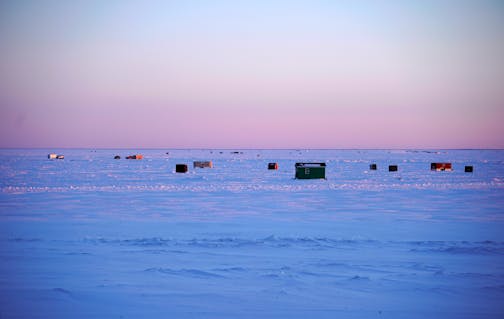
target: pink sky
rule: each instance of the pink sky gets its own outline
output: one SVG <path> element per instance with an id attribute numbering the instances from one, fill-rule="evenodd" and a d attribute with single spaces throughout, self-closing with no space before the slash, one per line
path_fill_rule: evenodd
<path id="1" fill-rule="evenodd" d="M 211 1 L 112 1 L 3 1 L 0 7 L 0 147 L 97 147 L 318 148 L 504 148 L 504 37 L 504 5 L 494 1 L 357 1 Z"/>

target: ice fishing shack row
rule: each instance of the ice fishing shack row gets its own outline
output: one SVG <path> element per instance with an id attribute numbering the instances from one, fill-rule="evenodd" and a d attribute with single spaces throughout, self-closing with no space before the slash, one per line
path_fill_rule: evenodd
<path id="1" fill-rule="evenodd" d="M 325 179 L 325 173 L 326 163 L 295 163 L 295 178 L 300 179 Z M 213 166 L 211 161 L 206 162 L 193 162 L 193 168 L 212 168 Z M 188 164 L 176 164 L 175 172 L 180 173 L 184 173 L 188 172 Z M 268 170 L 278 170 L 278 163 L 268 163 Z"/>
<path id="2" fill-rule="evenodd" d="M 433 162 L 430 167 L 431 171 L 452 171 L 452 163 L 444 162 L 443 163 L 437 162 Z M 398 171 L 398 165 L 389 165 L 388 170 L 392 172 L 394 171 Z M 464 168 L 465 173 L 466 172 L 473 172 L 473 166 L 468 166 L 467 164 Z M 370 164 L 370 170 L 377 170 L 377 164 Z"/>
<path id="3" fill-rule="evenodd" d="M 325 179 L 326 177 L 325 171 L 327 166 L 325 162 L 297 162 L 295 165 L 295 179 Z M 452 163 L 446 162 L 433 162 L 430 166 L 431 171 L 452 171 Z M 213 161 L 193 161 L 193 168 L 213 168 Z M 185 173 L 189 170 L 187 164 L 176 164 L 175 171 L 177 173 Z M 279 165 L 275 162 L 271 162 L 267 166 L 268 170 L 279 170 Z M 140 160 L 143 159 L 143 155 L 139 154 L 126 156 L 126 159 Z M 48 155 L 48 159 L 64 159 L 64 156 L 52 153 Z M 388 172 L 397 172 L 399 169 L 398 165 L 388 165 Z M 465 166 L 464 171 L 468 173 L 473 173 L 473 166 Z M 378 165 L 375 163 L 371 163 L 369 169 L 373 171 L 378 169 Z M 120 155 L 116 155 L 113 159 L 121 159 Z"/>
<path id="4" fill-rule="evenodd" d="M 327 164 L 324 162 L 296 162 L 295 165 L 295 179 L 326 179 L 326 168 Z M 431 163 L 431 171 L 451 171 L 452 167 L 451 163 Z M 176 173 L 186 173 L 188 170 L 188 166 L 185 164 L 176 164 Z M 278 170 L 278 163 L 268 163 L 268 170 Z M 398 171 L 398 165 L 389 165 L 388 170 L 390 172 L 394 172 Z M 465 166 L 464 171 L 473 173 L 473 166 Z M 377 170 L 377 164 L 370 164 L 370 170 Z M 194 167 L 212 167 L 211 163 L 210 161 L 210 166 L 205 166 L 197 165 L 198 162 L 194 162 Z"/>

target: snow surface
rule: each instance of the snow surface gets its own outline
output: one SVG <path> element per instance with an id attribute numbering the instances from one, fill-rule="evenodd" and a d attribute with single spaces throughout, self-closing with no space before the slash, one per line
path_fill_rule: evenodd
<path id="1" fill-rule="evenodd" d="M 4 150 L 0 153 L 0 318 L 438 318 L 504 318 L 504 151 L 494 150 L 111 150 Z M 327 162 L 326 180 L 294 180 L 294 163 L 298 162 Z M 453 172 L 430 172 L 430 162 L 452 162 Z M 212 160 L 215 168 L 193 169 L 192 161 Z M 177 163 L 188 163 L 189 173 L 174 173 Z M 47 160 L 47 153 L 65 154 L 65 160 Z M 125 160 L 125 155 L 144 154 L 144 160 Z M 279 170 L 267 170 L 268 162 L 279 162 Z M 474 173 L 464 173 L 464 165 L 474 165 Z M 387 166 L 399 165 L 399 172 L 388 172 Z M 378 164 L 378 171 L 368 170 L 371 163 Z M 122 160 L 113 160 L 114 155 L 121 155 Z"/>

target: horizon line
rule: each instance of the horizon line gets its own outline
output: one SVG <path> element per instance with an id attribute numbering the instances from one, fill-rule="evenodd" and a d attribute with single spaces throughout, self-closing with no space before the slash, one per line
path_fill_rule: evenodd
<path id="1" fill-rule="evenodd" d="M 248 147 L 237 147 L 235 148 L 227 147 L 154 147 L 0 147 L 1 150 L 34 149 L 40 150 L 55 149 L 82 150 L 132 150 L 136 149 L 141 150 L 414 150 L 422 151 L 429 150 L 435 151 L 446 150 L 504 150 L 504 148 L 475 148 L 471 147 L 467 148 L 441 148 L 437 147 L 429 148 L 418 147 L 398 148 L 393 147 L 391 148 L 368 148 L 364 147 L 360 148 L 306 148 L 302 147 L 274 148 L 268 147 L 264 148 Z"/>

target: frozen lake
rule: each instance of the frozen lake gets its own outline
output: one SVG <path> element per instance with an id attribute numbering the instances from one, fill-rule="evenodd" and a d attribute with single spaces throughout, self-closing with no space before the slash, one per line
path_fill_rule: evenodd
<path id="1" fill-rule="evenodd" d="M 0 170 L 0 318 L 391 318 L 504 318 L 504 150 L 390 150 L 3 150 Z M 325 180 L 294 180 L 295 162 L 323 162 L 327 164 Z M 430 162 L 452 162 L 453 172 L 436 172 L 430 170 Z M 196 160 L 212 160 L 214 168 L 196 169 L 191 166 Z M 189 173 L 174 173 L 177 163 L 189 164 Z M 65 160 L 47 160 L 47 153 L 65 154 Z M 144 154 L 143 160 L 125 160 L 125 155 Z M 279 170 L 267 170 L 268 162 L 278 162 Z M 388 165 L 398 165 L 398 172 L 388 172 Z M 474 173 L 464 173 L 466 164 L 474 167 Z M 369 170 L 370 163 L 377 163 L 378 171 Z"/>

